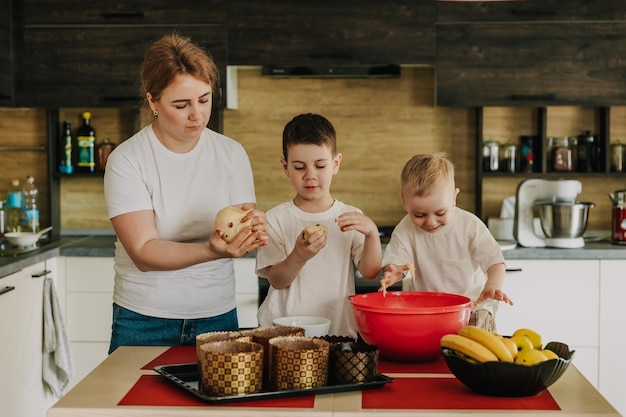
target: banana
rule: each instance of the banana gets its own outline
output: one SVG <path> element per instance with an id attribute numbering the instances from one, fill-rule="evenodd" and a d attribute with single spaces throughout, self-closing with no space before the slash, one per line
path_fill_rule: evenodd
<path id="1" fill-rule="evenodd" d="M 498 361 L 497 356 L 483 345 L 467 337 L 456 334 L 447 334 L 442 337 L 440 342 L 441 346 L 461 353 L 479 362 Z"/>
<path id="2" fill-rule="evenodd" d="M 514 360 L 510 350 L 507 347 L 504 342 L 493 333 L 479 327 L 470 325 L 461 328 L 458 333 L 460 335 L 471 339 L 481 344 L 491 351 L 500 361 L 509 362 L 513 362 Z"/>

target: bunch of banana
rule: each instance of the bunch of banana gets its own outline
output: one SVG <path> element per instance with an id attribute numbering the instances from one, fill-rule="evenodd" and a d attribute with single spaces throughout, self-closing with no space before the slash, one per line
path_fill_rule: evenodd
<path id="1" fill-rule="evenodd" d="M 442 347 L 454 350 L 465 357 L 478 362 L 498 361 L 511 362 L 527 365 L 532 365 L 546 360 L 559 358 L 554 352 L 542 348 L 541 336 L 536 332 L 530 329 L 524 328 L 516 330 L 511 338 L 506 338 L 475 326 L 469 325 L 460 329 L 457 334 L 448 334 L 443 336 L 440 343 Z"/>
<path id="2" fill-rule="evenodd" d="M 440 342 L 441 346 L 447 348 L 454 350 L 478 362 L 499 361 L 511 362 L 515 361 L 513 355 L 501 337 L 498 337 L 496 334 L 476 326 L 469 325 L 460 329 L 458 334 L 448 334 L 443 336 Z"/>

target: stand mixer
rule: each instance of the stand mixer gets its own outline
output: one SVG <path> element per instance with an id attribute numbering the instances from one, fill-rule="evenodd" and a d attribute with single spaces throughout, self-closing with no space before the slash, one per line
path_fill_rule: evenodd
<path id="1" fill-rule="evenodd" d="M 577 180 L 560 180 L 528 179 L 523 181 L 518 185 L 516 197 L 514 228 L 514 236 L 520 245 L 526 247 L 542 247 L 575 248 L 584 247 L 584 237 L 552 238 L 546 237 L 544 233 L 539 234 L 535 229 L 535 217 L 533 213 L 533 207 L 538 202 L 549 200 L 569 202 L 574 203 L 582 190 L 582 183 Z"/>

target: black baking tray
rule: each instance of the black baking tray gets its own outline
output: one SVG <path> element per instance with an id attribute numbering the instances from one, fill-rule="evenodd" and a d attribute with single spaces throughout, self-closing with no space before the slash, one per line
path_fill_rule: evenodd
<path id="1" fill-rule="evenodd" d="M 218 404 L 280 398 L 354 391 L 380 388 L 389 383 L 394 382 L 393 378 L 378 373 L 372 382 L 363 382 L 350 384 L 330 385 L 316 388 L 273 391 L 263 391 L 254 393 L 231 396 L 211 396 L 204 393 L 199 389 L 199 379 L 197 363 L 188 363 L 186 364 L 162 365 L 152 368 L 158 373 L 169 381 L 184 389 L 198 398 L 208 403 L 214 404 Z"/>

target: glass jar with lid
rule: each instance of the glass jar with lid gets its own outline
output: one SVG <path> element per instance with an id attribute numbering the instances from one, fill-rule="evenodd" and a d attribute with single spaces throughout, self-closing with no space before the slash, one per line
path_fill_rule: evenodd
<path id="1" fill-rule="evenodd" d="M 551 172 L 572 172 L 576 170 L 576 148 L 577 142 L 575 137 L 551 137 L 549 140 L 549 145 L 550 163 L 549 167 Z"/>
<path id="2" fill-rule="evenodd" d="M 499 171 L 499 157 L 500 159 L 499 151 L 499 142 L 492 140 L 488 140 L 483 143 L 483 172 L 495 172 Z"/>
<path id="3" fill-rule="evenodd" d="M 519 171 L 518 154 L 518 148 L 516 144 L 510 143 L 505 143 L 500 148 L 500 171 L 508 173 L 515 173 Z"/>
<path id="4" fill-rule="evenodd" d="M 611 172 L 626 172 L 625 156 L 626 158 L 626 145 L 621 143 L 620 141 L 616 141 L 610 145 L 610 166 Z"/>

